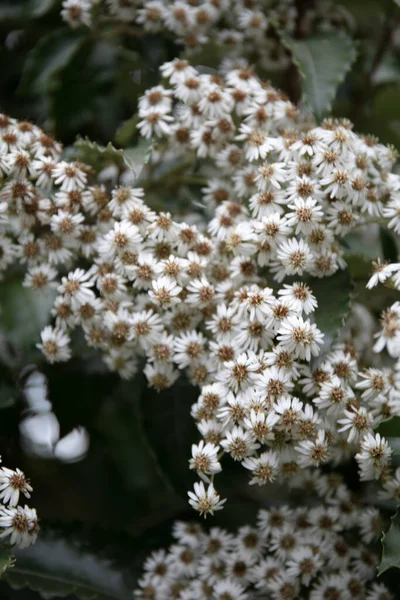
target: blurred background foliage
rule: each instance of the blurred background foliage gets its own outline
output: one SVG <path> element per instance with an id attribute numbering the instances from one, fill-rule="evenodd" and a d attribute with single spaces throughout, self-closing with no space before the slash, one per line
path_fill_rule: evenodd
<path id="1" fill-rule="evenodd" d="M 186 502 L 186 491 L 194 483 L 187 462 L 195 435 L 189 409 L 198 392 L 183 380 L 161 395 L 147 389 L 140 377 L 128 384 L 106 370 L 102 363 L 83 354 L 64 365 L 48 367 L 34 347 L 48 314 L 48 306 L 12 280 L 0 288 L 0 350 L 0 449 L 5 464 L 22 468 L 33 481 L 36 506 L 42 521 L 43 535 L 31 551 L 17 555 L 17 565 L 6 573 L 9 584 L 0 582 L 0 597 L 9 600 L 33 600 L 38 597 L 35 591 L 16 591 L 27 586 L 51 598 L 53 594 L 70 598 L 113 600 L 129 599 L 146 552 L 166 541 L 172 519 L 194 517 Z M 166 34 L 151 35 L 109 20 L 94 28 L 71 29 L 61 20 L 59 0 L 0 0 L 0 110 L 16 118 L 32 120 L 67 145 L 74 143 L 78 134 L 106 145 L 110 140 L 118 147 L 134 146 L 136 102 L 145 89 L 159 82 L 158 66 L 185 51 Z M 315 39 L 298 35 L 280 42 L 289 54 L 293 52 L 293 64 L 284 72 L 261 73 L 296 101 L 303 99 L 318 117 L 318 103 L 331 104 L 333 115 L 351 118 L 357 130 L 375 135 L 400 149 L 400 5 L 393 0 L 352 0 L 343 3 L 352 20 L 338 24 L 338 37 L 325 37 L 325 54 L 318 63 L 320 45 L 313 55 Z M 61 426 L 62 435 L 79 424 L 86 427 L 91 437 L 88 456 L 76 465 L 30 457 L 21 450 L 18 428 L 24 409 L 24 370 L 32 363 L 48 378 L 48 395 Z M 230 502 L 218 518 L 218 525 L 232 527 L 249 521 L 265 498 L 248 486 L 242 472 L 227 464 L 223 497 L 229 488 Z M 362 292 L 371 256 L 357 255 L 357 239 L 351 253 L 350 270 L 356 281 L 356 291 Z M 215 66 L 217 49 L 210 43 L 190 57 L 194 65 Z M 382 234 L 382 256 L 393 260 L 397 253 L 391 239 Z M 333 96 L 320 98 L 310 86 L 312 66 L 319 92 Z M 283 500 L 284 491 L 276 487 L 270 497 Z M 66 584 L 63 571 L 73 572 L 75 580 Z M 389 299 L 376 298 L 377 313 Z M 279 38 L 279 27 L 268 33 Z M 324 80 L 333 73 L 336 78 L 333 83 Z"/>

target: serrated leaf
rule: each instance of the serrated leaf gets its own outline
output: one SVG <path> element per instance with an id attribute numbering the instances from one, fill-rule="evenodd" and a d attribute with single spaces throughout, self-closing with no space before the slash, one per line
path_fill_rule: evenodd
<path id="1" fill-rule="evenodd" d="M 327 351 L 337 337 L 345 322 L 350 310 L 351 304 L 351 299 L 354 288 L 354 286 L 348 270 L 340 270 L 330 277 L 318 278 L 313 278 L 309 280 L 308 284 L 316 297 L 318 302 L 318 306 L 315 313 L 315 320 L 318 327 L 324 334 L 324 346 L 321 354 Z"/>
<path id="2" fill-rule="evenodd" d="M 0 325 L 5 331 L 7 335 L 7 339 L 17 348 L 22 349 L 28 349 L 34 346 L 40 339 L 40 333 L 44 327 L 50 320 L 50 313 L 54 300 L 56 294 L 55 290 L 49 290 L 46 295 L 38 293 L 29 288 L 23 287 L 20 281 L 13 281 L 11 282 L 2 282 L 0 289 Z"/>
<path id="3" fill-rule="evenodd" d="M 70 29 L 63 28 L 58 29 L 43 37 L 39 41 L 29 53 L 25 62 L 21 82 L 19 87 L 19 91 L 30 95 L 46 93 L 56 84 L 55 76 L 64 68 L 65 68 L 80 49 L 85 41 L 85 36 Z"/>
<path id="4" fill-rule="evenodd" d="M 134 575 L 129 582 L 129 565 L 125 562 L 108 557 L 104 549 L 104 545 L 107 541 L 106 532 L 97 549 L 88 545 L 85 537 L 77 534 L 72 535 L 66 535 L 60 531 L 44 528 L 41 532 L 36 544 L 30 548 L 22 551 L 15 550 L 16 562 L 14 568 L 7 572 L 6 578 L 11 587 L 15 589 L 29 588 L 47 596 L 65 597 L 74 594 L 81 600 L 132 600 L 132 588 L 135 582 Z M 133 539 L 124 549 L 128 558 L 129 549 L 133 552 Z M 122 548 L 119 540 L 115 551 L 120 552 Z"/>
<path id="5" fill-rule="evenodd" d="M 382 575 L 384 572 L 393 567 L 400 568 L 400 519 L 399 510 L 397 510 L 395 514 L 391 519 L 391 524 L 389 529 L 385 534 L 384 532 L 381 539 L 382 545 L 382 556 L 381 561 L 378 567 L 378 576 Z"/>
<path id="6" fill-rule="evenodd" d="M 150 140 L 140 139 L 138 144 L 134 147 L 123 149 L 116 149 L 110 141 L 107 146 L 101 145 L 85 136 L 85 138 L 78 138 L 74 145 L 78 155 L 77 158 L 97 170 L 100 170 L 110 164 L 114 164 L 120 167 L 127 167 L 134 173 L 135 177 L 139 177 L 144 165 L 148 162 L 152 145 Z"/>
<path id="7" fill-rule="evenodd" d="M 104 146 L 96 142 L 91 140 L 87 137 L 84 138 L 78 137 L 73 147 L 77 150 L 78 155 L 77 158 L 81 161 L 91 166 L 97 170 L 100 170 L 110 164 L 115 164 L 121 166 L 124 164 L 124 150 L 115 148 L 111 142 Z"/>
<path id="8" fill-rule="evenodd" d="M 333 31 L 299 40 L 292 39 L 281 33 L 282 41 L 286 48 L 291 51 L 293 61 L 297 67 L 303 81 L 302 89 L 303 93 L 303 98 L 317 119 L 321 119 L 331 108 L 338 87 L 356 59 L 356 48 L 355 43 L 351 38 L 341 31 Z"/>

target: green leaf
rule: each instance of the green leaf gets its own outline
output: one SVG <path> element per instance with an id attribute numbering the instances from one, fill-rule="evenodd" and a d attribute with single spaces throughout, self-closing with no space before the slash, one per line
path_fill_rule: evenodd
<path id="1" fill-rule="evenodd" d="M 148 162 L 151 155 L 152 148 L 152 144 L 151 140 L 141 138 L 136 146 L 131 148 L 127 148 L 123 153 L 123 158 L 126 165 L 130 170 L 134 173 L 135 177 L 139 177 L 143 170 L 145 164 Z"/>
<path id="2" fill-rule="evenodd" d="M 312 278 L 308 283 L 310 287 L 317 299 L 318 305 L 315 315 L 316 323 L 318 327 L 324 334 L 324 342 L 323 353 L 329 350 L 330 347 L 338 335 L 345 322 L 350 310 L 353 290 L 354 286 L 348 270 L 340 270 L 330 277 L 318 278 Z"/>
<path id="3" fill-rule="evenodd" d="M 394 416 L 380 423 L 376 431 L 386 438 L 400 438 L 400 417 Z"/>
<path id="4" fill-rule="evenodd" d="M 375 94 L 373 101 L 371 110 L 367 117 L 359 124 L 361 129 L 369 132 L 379 137 L 380 141 L 386 144 L 390 143 L 395 145 L 399 150 L 400 146 L 400 118 L 398 108 L 400 101 L 400 83 L 395 83 L 391 85 L 385 86 Z"/>
<path id="5" fill-rule="evenodd" d="M 131 118 L 123 122 L 119 127 L 116 133 L 115 137 L 115 141 L 117 144 L 125 147 L 134 139 L 137 134 L 137 125 L 139 121 L 139 116 L 135 113 Z"/>
<path id="6" fill-rule="evenodd" d="M 160 492 L 161 476 L 156 461 L 147 445 L 147 441 L 142 431 L 139 410 L 140 398 L 144 390 L 145 382 L 137 377 L 133 382 L 121 382 L 108 402 L 104 403 L 101 411 L 96 421 L 96 429 L 101 432 L 110 454 L 128 489 L 138 495 L 144 495 L 151 496 L 150 491 L 157 487 Z M 146 502 L 147 506 L 156 498 L 147 497 Z M 164 494 L 165 501 L 165 486 L 162 485 Z"/>
<path id="7" fill-rule="evenodd" d="M 91 140 L 87 136 L 84 138 L 78 137 L 73 147 L 77 150 L 78 154 L 77 158 L 81 161 L 91 166 L 97 170 L 100 170 L 110 164 L 116 164 L 120 166 L 124 165 L 124 150 L 115 148 L 111 142 L 104 146 L 96 142 Z"/>
<path id="8" fill-rule="evenodd" d="M 135 177 L 139 176 L 143 167 L 148 161 L 150 156 L 152 144 L 150 140 L 140 139 L 136 146 L 125 149 L 116 149 L 110 141 L 107 146 L 103 146 L 86 137 L 84 138 L 78 138 L 74 145 L 77 151 L 77 158 L 83 162 L 90 165 L 98 171 L 110 164 L 117 164 L 120 168 L 126 167 L 135 173 Z"/>
<path id="9" fill-rule="evenodd" d="M 56 290 L 49 290 L 46 295 L 34 291 L 29 288 L 23 287 L 20 281 L 3 282 L 0 288 L 0 326 L 6 331 L 8 340 L 19 349 L 29 349 L 40 341 L 40 333 L 44 327 L 50 320 L 50 313 L 54 300 L 56 294 Z"/>
<path id="10" fill-rule="evenodd" d="M 49 597 L 51 596 L 64 597 L 74 593 L 80 600 L 132 600 L 132 590 L 135 584 L 135 577 L 131 570 L 128 558 L 134 549 L 134 541 L 126 536 L 119 536 L 116 540 L 112 540 L 112 534 L 105 532 L 98 536 L 95 544 L 81 532 L 66 535 L 62 530 L 43 528 L 35 545 L 22 551 L 16 550 L 16 564 L 6 575 L 7 582 L 15 589 L 29 588 Z M 111 554 L 110 539 L 114 548 Z M 114 552 L 118 554 L 115 558 Z"/>
<path id="11" fill-rule="evenodd" d="M 0 385 L 0 409 L 8 408 L 14 405 L 16 401 L 17 392 L 14 386 L 2 382 Z M 0 571 L 1 573 L 1 566 Z"/>
<path id="12" fill-rule="evenodd" d="M 9 549 L 1 549 L 0 552 L 0 579 L 1 579 L 9 568 L 13 567 L 15 561 L 14 557 Z"/>
<path id="13" fill-rule="evenodd" d="M 25 62 L 22 78 L 19 88 L 19 92 L 31 95 L 46 93 L 53 89 L 57 84 L 56 77 L 61 70 L 66 67 L 81 48 L 86 38 L 82 34 L 66 28 L 58 29 L 43 37 L 40 40 L 28 55 Z"/>
<path id="14" fill-rule="evenodd" d="M 347 35 L 339 31 L 333 31 L 300 40 L 295 40 L 281 33 L 281 39 L 286 48 L 291 51 L 293 61 L 298 69 L 303 81 L 303 99 L 319 121 L 330 110 L 338 87 L 356 59 L 356 49 L 355 42 Z"/>
<path id="15" fill-rule="evenodd" d="M 382 575 L 384 572 L 393 567 L 400 568 L 400 517 L 398 509 L 395 514 L 391 519 L 391 524 L 389 530 L 383 534 L 381 539 L 382 545 L 382 556 L 381 561 L 378 567 L 378 576 Z"/>
<path id="16" fill-rule="evenodd" d="M 0 20 L 3 24 L 7 20 L 18 20 L 36 18 L 40 17 L 47 13 L 52 7 L 55 4 L 56 0 L 19 0 L 17 2 L 10 0 L 2 0 L 0 3 Z"/>
<path id="17" fill-rule="evenodd" d="M 199 436 L 190 413 L 191 406 L 197 399 L 199 393 L 198 388 L 190 385 L 182 376 L 172 387 L 160 393 L 150 389 L 145 390 L 141 399 L 141 408 L 143 431 L 163 473 L 167 476 L 176 491 L 187 499 L 187 490 L 192 488 L 194 478 L 193 474 L 189 469 L 189 461 L 191 454 L 191 445 L 196 442 Z"/>

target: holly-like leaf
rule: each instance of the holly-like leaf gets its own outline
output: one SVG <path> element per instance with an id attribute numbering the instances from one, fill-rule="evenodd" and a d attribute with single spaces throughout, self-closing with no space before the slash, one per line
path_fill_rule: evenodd
<path id="1" fill-rule="evenodd" d="M 308 283 L 310 287 L 317 299 L 318 305 L 315 315 L 316 323 L 318 327 L 324 334 L 324 344 L 322 354 L 329 350 L 330 347 L 342 328 L 349 313 L 351 306 L 351 302 L 354 286 L 348 270 L 340 270 L 330 277 L 320 278 L 312 278 Z"/>
<path id="2" fill-rule="evenodd" d="M 299 40 L 295 40 L 281 33 L 281 41 L 292 54 L 292 60 L 297 67 L 303 81 L 302 89 L 304 100 L 319 121 L 331 108 L 338 87 L 356 59 L 356 49 L 355 42 L 342 31 L 333 31 Z"/>
<path id="3" fill-rule="evenodd" d="M 57 85 L 56 76 L 63 68 L 65 68 L 81 48 L 85 40 L 83 35 L 70 29 L 63 28 L 54 30 L 50 34 L 43 36 L 40 40 L 28 55 L 25 63 L 21 81 L 19 88 L 20 92 L 28 94 L 41 94 L 46 93 L 51 90 Z"/>
<path id="4" fill-rule="evenodd" d="M 132 592 L 138 572 L 134 574 L 129 562 L 134 552 L 134 540 L 126 536 L 118 536 L 118 540 L 111 540 L 117 556 L 110 554 L 110 534 L 103 532 L 96 540 L 96 547 L 83 533 L 66 534 L 60 530 L 44 527 L 35 545 L 22 551 L 15 550 L 16 562 L 14 568 L 6 572 L 6 579 L 13 589 L 29 588 L 39 592 L 47 597 L 64 597 L 74 594 L 81 600 L 132 600 Z M 122 552 L 126 556 L 121 558 Z"/>
<path id="5" fill-rule="evenodd" d="M 391 524 L 389 529 L 385 534 L 384 532 L 381 539 L 382 545 L 382 556 L 381 561 L 378 567 L 378 574 L 379 576 L 392 567 L 400 568 L 400 515 L 398 509 L 395 514 L 391 519 Z"/>
<path id="6" fill-rule="evenodd" d="M 121 167 L 124 163 L 124 150 L 115 148 L 111 142 L 104 146 L 96 142 L 91 140 L 87 137 L 84 138 L 78 137 L 73 147 L 77 150 L 77 158 L 81 161 L 91 166 L 96 170 L 100 170 L 106 166 L 111 164 L 115 164 Z"/>
<path id="7" fill-rule="evenodd" d="M 29 349 L 40 341 L 40 333 L 44 327 L 50 320 L 50 313 L 55 297 L 55 290 L 49 290 L 47 294 L 38 293 L 29 288 L 22 287 L 21 281 L 13 281 L 11 282 L 3 282 L 0 288 L 0 325 L 5 331 L 7 335 L 7 339 L 17 348 L 22 349 Z"/>
<path id="8" fill-rule="evenodd" d="M 140 139 L 138 144 L 134 147 L 123 149 L 116 149 L 110 141 L 107 146 L 103 146 L 85 136 L 85 138 L 78 138 L 74 145 L 77 152 L 77 158 L 83 162 L 91 166 L 96 170 L 99 171 L 107 165 L 114 164 L 122 168 L 126 167 L 132 171 L 137 178 L 139 176 L 144 165 L 148 162 L 151 150 L 151 142 L 144 139 Z"/>

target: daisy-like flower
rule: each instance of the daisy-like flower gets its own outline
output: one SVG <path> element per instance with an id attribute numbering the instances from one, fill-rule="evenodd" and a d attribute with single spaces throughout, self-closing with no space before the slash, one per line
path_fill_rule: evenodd
<path id="1" fill-rule="evenodd" d="M 384 469 L 388 466 L 392 452 L 392 451 L 384 437 L 382 437 L 378 432 L 375 436 L 371 433 L 367 433 L 360 442 L 361 450 L 355 457 L 359 467 L 360 473 L 360 478 L 362 481 L 369 480 L 378 479 L 381 475 Z"/>
<path id="2" fill-rule="evenodd" d="M 41 333 L 41 343 L 37 344 L 37 347 L 42 351 L 46 358 L 51 363 L 68 361 L 71 356 L 71 350 L 69 346 L 70 340 L 69 336 L 65 332 L 60 329 L 49 326 L 46 326 Z"/>
<path id="3" fill-rule="evenodd" d="M 33 544 L 36 540 L 39 529 L 36 510 L 32 509 L 27 506 L 23 507 L 19 506 L 17 507 L 0 507 L 0 528 L 4 530 L 0 534 L 0 538 L 5 538 L 9 537 L 9 543 L 17 546 L 22 549 L 26 548 Z"/>
<path id="4" fill-rule="evenodd" d="M 350 443 L 354 442 L 359 442 L 362 437 L 368 432 L 372 432 L 373 421 L 373 417 L 371 413 L 369 413 L 365 407 L 361 407 L 350 410 L 344 410 L 345 418 L 339 419 L 338 423 L 343 426 L 337 430 L 340 432 L 349 431 L 347 441 Z"/>
<path id="5" fill-rule="evenodd" d="M 386 280 L 391 277 L 391 275 L 399 269 L 400 263 L 391 263 L 393 264 L 385 263 L 381 263 L 379 257 L 378 260 L 372 263 L 373 269 L 373 274 L 367 283 L 366 288 L 371 289 L 380 283 L 385 283 Z"/>
<path id="6" fill-rule="evenodd" d="M 278 474 L 280 461 L 276 453 L 272 451 L 268 451 L 263 453 L 258 457 L 249 457 L 244 459 L 242 463 L 244 467 L 250 471 L 252 477 L 249 483 L 252 485 L 256 484 L 260 486 L 273 481 Z"/>
<path id="7" fill-rule="evenodd" d="M 287 574 L 289 578 L 294 577 L 300 577 L 302 584 L 309 587 L 311 581 L 323 567 L 323 558 L 309 546 L 300 546 L 293 551 L 290 558 L 287 563 Z"/>
<path id="8" fill-rule="evenodd" d="M 228 598 L 232 600 L 246 600 L 249 596 L 245 593 L 245 589 L 239 584 L 233 581 L 226 579 L 222 579 L 215 584 L 213 590 L 213 594 L 216 600 L 224 600 Z"/>
<path id="9" fill-rule="evenodd" d="M 194 485 L 194 492 L 190 491 L 188 492 L 189 500 L 189 504 L 202 515 L 206 518 L 208 514 L 214 514 L 214 512 L 222 509 L 226 499 L 221 500 L 213 485 L 209 484 L 206 490 L 204 482 L 196 482 Z"/>
<path id="10" fill-rule="evenodd" d="M 299 455 L 298 460 L 299 464 L 304 468 L 310 466 L 318 466 L 328 460 L 329 456 L 329 444 L 325 436 L 325 430 L 319 430 L 315 441 L 305 440 L 300 442 L 295 448 Z"/>
<path id="11" fill-rule="evenodd" d="M 303 312 L 307 315 L 315 311 L 315 310 L 318 305 L 317 301 L 310 288 L 304 282 L 297 282 L 290 285 L 284 284 L 282 289 L 278 290 L 278 295 L 286 299 L 289 307 L 298 312 Z"/>
<path id="12" fill-rule="evenodd" d="M 255 441 L 251 432 L 245 430 L 239 426 L 234 426 L 231 430 L 226 432 L 225 439 L 221 440 L 221 445 L 224 450 L 230 454 L 235 461 L 241 461 L 246 457 L 250 455 L 259 448 L 260 444 Z"/>
<path id="13" fill-rule="evenodd" d="M 284 321 L 279 329 L 277 338 L 281 347 L 288 352 L 293 353 L 294 357 L 304 359 L 310 362 L 311 356 L 317 356 L 320 352 L 320 347 L 323 341 L 323 333 L 317 328 L 315 324 L 311 324 L 309 320 L 305 321 L 301 317 L 291 316 Z"/>
<path id="14" fill-rule="evenodd" d="M 94 292 L 90 289 L 94 286 L 94 280 L 90 271 L 85 271 L 79 268 L 69 273 L 67 277 L 63 277 L 61 281 L 61 285 L 57 288 L 60 293 L 64 295 L 66 299 L 71 301 L 73 308 L 78 307 L 92 300 L 94 296 Z"/>
<path id="15" fill-rule="evenodd" d="M 36 291 L 42 292 L 47 290 L 51 288 L 57 287 L 57 283 L 53 280 L 57 277 L 57 271 L 52 267 L 48 264 L 42 264 L 44 265 L 30 267 L 27 272 L 25 276 L 24 280 L 22 284 L 25 287 L 31 288 Z"/>
<path id="16" fill-rule="evenodd" d="M 323 216 L 323 211 L 321 207 L 314 198 L 309 197 L 307 198 L 295 198 L 292 204 L 287 205 L 292 210 L 287 215 L 287 223 L 289 226 L 294 228 L 294 232 L 297 234 L 301 233 L 305 235 L 309 234 L 321 220 Z"/>
<path id="17" fill-rule="evenodd" d="M 192 444 L 192 457 L 189 462 L 190 469 L 194 469 L 201 478 L 206 482 L 210 483 L 209 475 L 214 475 L 222 470 L 221 466 L 218 460 L 218 447 L 211 443 L 206 443 L 202 440 L 197 444 Z"/>
<path id="18" fill-rule="evenodd" d="M 180 302 L 179 295 L 182 290 L 183 289 L 168 277 L 163 276 L 152 282 L 152 289 L 148 291 L 148 295 L 155 304 L 163 308 L 169 308 Z"/>
<path id="19" fill-rule="evenodd" d="M 0 499 L 11 507 L 17 506 L 19 499 L 21 493 L 27 498 L 30 498 L 30 493 L 33 489 L 23 473 L 20 469 L 12 470 L 5 467 L 0 468 Z"/>
<path id="20" fill-rule="evenodd" d="M 68 192 L 81 189 L 86 185 L 87 180 L 87 176 L 80 163 L 70 163 L 61 161 L 52 169 L 52 176 L 56 185 L 61 185 L 60 190 Z"/>
<path id="21" fill-rule="evenodd" d="M 284 269 L 282 275 L 276 275 L 277 280 L 281 281 L 285 275 L 302 275 L 311 268 L 314 260 L 312 253 L 307 243 L 301 238 L 299 242 L 296 238 L 290 238 L 279 245 L 277 252 L 277 257 Z"/>
<path id="22" fill-rule="evenodd" d="M 140 235 L 138 227 L 126 221 L 122 221 L 114 224 L 114 229 L 107 233 L 98 243 L 98 250 L 104 260 L 112 260 L 116 255 L 120 256 L 127 252 L 138 254 L 141 249 L 142 236 Z"/>

